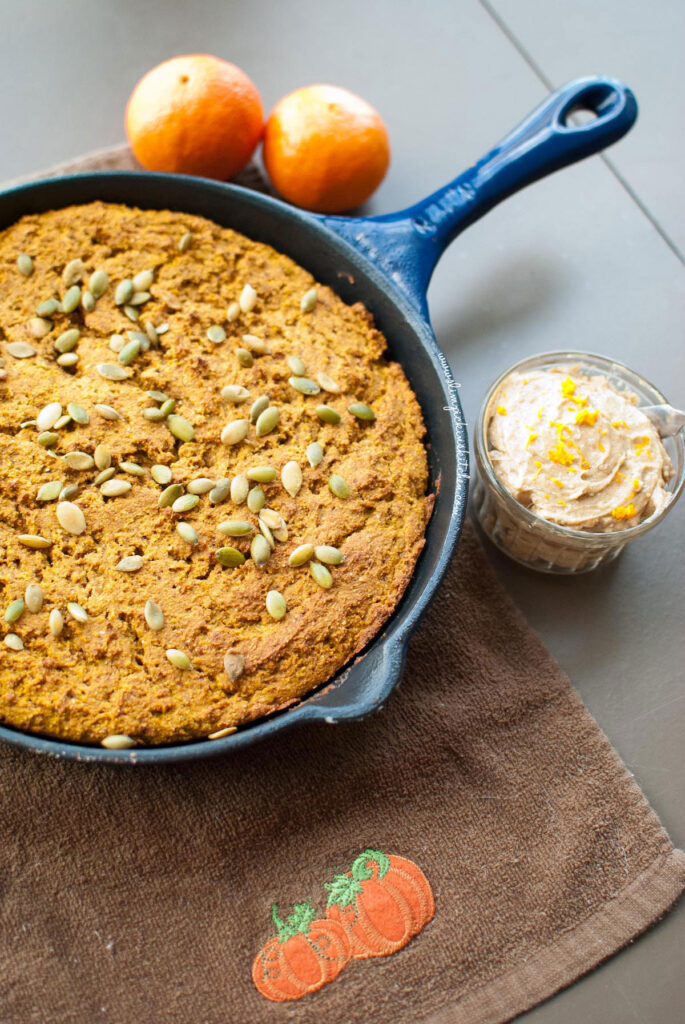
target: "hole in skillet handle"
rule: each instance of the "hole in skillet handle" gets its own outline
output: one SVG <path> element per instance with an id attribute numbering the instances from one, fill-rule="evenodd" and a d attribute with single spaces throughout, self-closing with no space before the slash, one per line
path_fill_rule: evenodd
<path id="1" fill-rule="evenodd" d="M 610 116 L 615 110 L 621 100 L 617 90 L 607 83 L 592 83 L 581 94 L 574 97 L 558 113 L 558 127 L 563 130 L 574 131 L 595 123 Z"/>

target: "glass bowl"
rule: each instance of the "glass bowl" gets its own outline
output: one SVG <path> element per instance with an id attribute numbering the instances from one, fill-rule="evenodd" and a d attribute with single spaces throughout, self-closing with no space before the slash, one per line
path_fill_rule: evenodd
<path id="1" fill-rule="evenodd" d="M 671 497 L 667 504 L 637 525 L 612 532 L 595 532 L 578 530 L 549 522 L 519 503 L 497 477 L 490 459 L 487 432 L 492 402 L 502 383 L 513 372 L 560 368 L 589 376 L 604 375 L 615 388 L 638 396 L 638 406 L 669 404 L 667 399 L 653 385 L 620 362 L 582 351 L 546 352 L 526 359 L 507 369 L 492 385 L 485 398 L 476 423 L 474 440 L 475 458 L 472 509 L 483 530 L 496 546 L 514 560 L 531 568 L 548 573 L 573 574 L 588 572 L 615 559 L 627 544 L 646 533 L 659 523 L 674 505 L 685 484 L 685 442 L 681 433 L 674 438 L 661 438 L 673 465 L 673 475 L 666 485 Z"/>

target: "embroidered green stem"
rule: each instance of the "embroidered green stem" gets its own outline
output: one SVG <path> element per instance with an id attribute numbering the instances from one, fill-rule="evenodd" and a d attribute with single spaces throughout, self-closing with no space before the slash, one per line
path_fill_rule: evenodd
<path id="1" fill-rule="evenodd" d="M 303 903 L 293 905 L 293 910 L 284 921 L 279 915 L 277 904 L 272 904 L 272 920 L 276 929 L 277 938 L 280 943 L 284 943 L 298 934 L 307 935 L 316 916 L 316 912 L 310 900 Z"/>
<path id="2" fill-rule="evenodd" d="M 377 874 L 380 879 L 386 874 L 390 866 L 389 858 L 380 850 L 366 849 L 356 857 L 353 862 L 349 873 L 335 875 L 332 881 L 323 884 L 328 893 L 327 905 L 331 906 L 336 904 L 345 909 L 355 904 L 357 895 L 362 892 L 362 882 L 370 879 L 373 875 L 373 867 L 369 867 L 369 862 L 377 867 Z"/>
<path id="3" fill-rule="evenodd" d="M 373 871 L 368 864 L 369 861 L 376 864 L 378 869 L 378 877 L 381 878 L 386 874 L 390 866 L 389 858 L 382 852 L 378 850 L 366 849 L 354 860 L 351 868 L 351 872 L 354 878 L 360 881 L 366 880 L 372 877 Z"/>

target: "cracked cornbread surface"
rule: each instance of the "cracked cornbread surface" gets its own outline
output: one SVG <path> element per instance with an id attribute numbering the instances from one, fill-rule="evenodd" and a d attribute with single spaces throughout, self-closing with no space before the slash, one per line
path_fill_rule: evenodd
<path id="1" fill-rule="evenodd" d="M 0 382 L 0 596 L 4 610 L 36 583 L 43 594 L 43 606 L 2 625 L 20 638 L 23 649 L 0 645 L 0 719 L 6 724 L 72 741 L 101 742 L 111 735 L 125 735 L 144 745 L 210 736 L 290 705 L 328 679 L 371 639 L 392 612 L 412 575 L 431 508 L 421 410 L 399 365 L 385 359 L 385 340 L 362 305 L 348 306 L 285 255 L 196 216 L 94 203 L 26 217 L 0 234 L 0 346 L 4 375 Z M 309 569 L 316 556 L 295 568 L 288 562 L 293 549 L 305 544 L 334 546 L 345 559 L 328 566 L 333 585 L 321 587 Z M 266 395 L 279 421 L 260 437 L 254 422 L 236 444 L 221 443 L 222 430 L 234 420 L 249 420 L 252 403 Z M 192 508 L 187 485 L 198 479 L 235 481 L 233 496 L 201 492 Z M 259 484 L 265 497 L 240 498 L 249 469 L 266 466 L 275 470 L 275 480 Z M 164 395 L 176 402 L 172 413 L 190 424 L 191 441 L 175 437 L 159 410 Z M 75 347 L 62 343 L 73 365 L 58 365 L 55 342 L 72 327 L 81 331 Z M 69 288 L 81 288 L 80 304 L 72 312 L 50 311 L 48 300 L 61 302 Z M 152 466 L 168 467 L 182 504 L 158 507 L 168 476 Z M 316 383 L 319 374 L 329 390 L 304 395 L 290 380 L 302 375 Z M 83 293 L 97 270 L 107 273 L 108 287 L 92 301 Z M 264 536 L 271 553 L 261 566 L 249 555 L 255 536 Z M 277 621 L 266 608 L 270 590 L 283 596 L 287 613 Z M 221 565 L 216 552 L 230 546 L 246 560 L 234 568 Z M 143 611 L 150 600 L 163 612 L 163 628 L 151 629 Z M 141 341 L 141 351 L 122 366 L 120 341 Z M 227 384 L 250 391 L 240 405 L 221 396 Z M 333 493 L 328 481 L 335 473 L 349 486 L 349 498 Z M 228 520 L 249 524 L 240 537 L 217 529 Z M 347 410 L 355 402 L 370 406 L 376 419 L 362 419 Z M 283 519 L 272 532 L 259 526 L 269 508 Z M 324 449 L 320 464 L 312 466 L 306 450 L 315 441 Z M 58 608 L 65 622 L 58 636 L 50 630 L 50 613 Z M 65 421 L 70 404 L 85 411 L 89 422 Z M 316 410 L 323 404 L 339 414 L 339 422 L 325 422 Z M 173 665 L 168 650 L 186 654 L 192 668 Z M 89 617 L 81 623 L 67 609 L 76 601 Z M 317 300 L 305 311 L 301 299 L 315 287 Z M 119 367 L 127 376 L 115 381 L 103 365 Z M 302 359 L 305 373 L 295 373 L 287 357 Z M 136 295 L 120 283 L 139 276 Z M 110 482 L 100 475 L 110 452 Z"/>

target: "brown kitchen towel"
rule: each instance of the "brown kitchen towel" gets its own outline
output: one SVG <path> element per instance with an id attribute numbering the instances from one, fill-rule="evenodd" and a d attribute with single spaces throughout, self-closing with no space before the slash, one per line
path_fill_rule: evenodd
<path id="1" fill-rule="evenodd" d="M 542 1001 L 619 950 L 669 909 L 685 886 L 685 856 L 674 848 L 641 793 L 559 668 L 547 654 L 497 583 L 472 530 L 468 526 L 445 581 L 411 644 L 404 680 L 383 711 L 363 722 L 305 727 L 221 759 L 176 766 L 120 768 L 61 762 L 5 747 L 0 749 L 0 1020 L 5 1024 L 133 1024 L 499 1024 Z"/>

